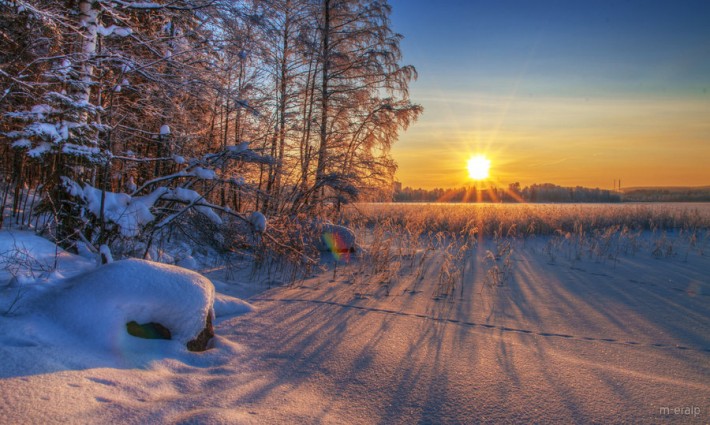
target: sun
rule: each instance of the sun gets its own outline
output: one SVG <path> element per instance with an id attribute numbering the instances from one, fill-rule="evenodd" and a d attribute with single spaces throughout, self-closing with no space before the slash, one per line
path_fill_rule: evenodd
<path id="1" fill-rule="evenodd" d="M 489 173 L 491 162 L 486 156 L 482 155 L 477 155 L 470 158 L 467 163 L 467 167 L 470 179 L 471 178 L 474 180 L 484 180 L 489 177 Z"/>

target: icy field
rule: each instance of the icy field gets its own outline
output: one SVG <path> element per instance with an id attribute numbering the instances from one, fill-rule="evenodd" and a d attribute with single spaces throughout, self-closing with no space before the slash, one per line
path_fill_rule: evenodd
<path id="1" fill-rule="evenodd" d="M 442 239 L 411 245 L 403 235 L 385 235 L 365 241 L 363 252 L 347 259 L 323 258 L 327 270 L 290 286 L 266 290 L 246 273 L 227 283 L 211 273 L 216 289 L 216 347 L 203 353 L 190 353 L 175 341 L 155 341 L 78 337 L 64 321 L 53 320 L 44 289 L 95 265 L 63 252 L 56 270 L 18 282 L 29 291 L 14 305 L 12 314 L 0 317 L 0 422 L 17 424 L 86 423 L 169 423 L 173 424 L 296 423 L 710 423 L 710 250 L 706 233 L 644 231 L 623 236 L 620 230 L 613 237 L 602 233 L 582 239 L 583 232 L 531 237 L 481 237 L 465 246 Z M 20 236 L 38 258 L 53 258 L 53 247 L 24 234 Z M 2 290 L 0 310 L 4 311 L 17 294 L 18 281 Z M 228 294 L 247 296 L 252 308 Z M 96 309 L 96 300 L 86 300 L 87 309 Z"/>

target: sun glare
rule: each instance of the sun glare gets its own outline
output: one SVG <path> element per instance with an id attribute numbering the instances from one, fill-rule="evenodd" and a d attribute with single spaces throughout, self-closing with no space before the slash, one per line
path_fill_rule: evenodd
<path id="1" fill-rule="evenodd" d="M 468 160 L 467 167 L 470 178 L 474 180 L 484 180 L 488 178 L 490 169 L 491 161 L 483 155 L 477 155 L 472 157 Z"/>

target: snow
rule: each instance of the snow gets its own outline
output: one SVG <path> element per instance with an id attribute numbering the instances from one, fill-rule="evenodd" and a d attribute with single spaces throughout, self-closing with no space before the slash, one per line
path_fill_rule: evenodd
<path id="1" fill-rule="evenodd" d="M 217 293 L 216 292 L 214 302 L 214 312 L 217 317 L 227 317 L 241 315 L 254 311 L 254 307 L 246 301 L 225 294 Z"/>
<path id="2" fill-rule="evenodd" d="M 159 3 L 151 2 L 140 2 L 136 1 L 118 0 L 114 0 L 114 2 L 124 7 L 132 9 L 159 9 L 165 7 Z"/>
<path id="3" fill-rule="evenodd" d="M 203 167 L 196 167 L 191 170 L 190 174 L 201 179 L 208 180 L 212 180 L 216 178 L 216 174 L 214 170 L 202 168 Z"/>
<path id="4" fill-rule="evenodd" d="M 91 104 L 88 100 L 84 99 L 75 100 L 75 99 L 67 95 L 63 91 L 62 93 L 51 91 L 45 94 L 45 98 L 63 104 L 63 105 L 73 109 L 87 111 L 91 113 L 94 113 L 103 111 L 103 107 Z"/>
<path id="5" fill-rule="evenodd" d="M 83 157 L 89 160 L 95 161 L 100 160 L 101 149 L 97 147 L 91 146 L 84 146 L 71 143 L 66 143 L 62 145 L 62 152 L 70 155 Z"/>
<path id="6" fill-rule="evenodd" d="M 60 126 L 60 127 L 58 131 L 60 135 L 62 140 L 68 140 L 69 138 L 69 126 L 65 123 L 67 122 L 63 122 Z"/>
<path id="7" fill-rule="evenodd" d="M 25 231 L 0 231 L 0 287 L 14 277 L 22 283 L 34 283 L 43 284 L 53 279 L 59 279 L 72 276 L 94 265 L 94 261 L 75 256 L 66 252 L 47 240 L 36 236 L 33 232 Z M 0 313 L 5 311 L 6 306 L 0 303 Z"/>
<path id="8" fill-rule="evenodd" d="M 169 199 L 181 201 L 195 205 L 195 209 L 216 224 L 221 224 L 222 220 L 214 211 L 204 199 L 202 195 L 193 190 L 184 188 L 174 188 L 165 193 L 164 199 Z"/>
<path id="9" fill-rule="evenodd" d="M 184 346 L 201 332 L 211 311 L 214 299 L 214 287 L 208 279 L 194 272 L 172 266 L 135 259 L 118 261 L 98 267 L 86 273 L 78 275 L 59 285 L 46 302 L 51 305 L 51 316 L 72 332 L 85 338 L 88 345 L 94 344 L 98 347 L 115 350 L 130 348 L 135 339 L 125 331 L 127 322 L 135 321 L 141 324 L 152 322 L 159 323 L 171 330 L 172 340 Z"/>
<path id="10" fill-rule="evenodd" d="M 129 177 L 125 185 L 126 189 L 130 192 L 132 193 L 136 191 L 137 189 L 137 184 L 136 184 L 133 176 L 129 176 Z"/>
<path id="11" fill-rule="evenodd" d="M 50 106 L 45 104 L 40 104 L 42 105 L 36 105 L 32 107 L 31 112 L 32 114 L 36 115 L 37 119 L 41 120 L 45 119 L 47 115 L 57 112 L 55 109 Z"/>
<path id="12" fill-rule="evenodd" d="M 169 189 L 160 187 L 146 196 L 134 197 L 124 193 L 105 192 L 104 199 L 104 216 L 107 221 L 117 224 L 122 235 L 126 237 L 133 237 L 138 235 L 144 226 L 154 220 L 154 216 L 149 210 L 161 196 L 167 193 Z M 101 201 L 102 191 L 87 184 L 83 187 L 77 183 L 65 177 L 63 181 L 71 195 L 83 199 L 89 212 L 99 218 L 101 214 Z"/>
<path id="13" fill-rule="evenodd" d="M 76 243 L 76 246 L 78 254 L 78 255 L 84 258 L 95 260 L 98 260 L 97 255 L 96 257 L 95 249 L 86 244 L 86 243 L 80 241 Z"/>
<path id="14" fill-rule="evenodd" d="M 110 25 L 109 27 L 105 27 L 98 24 L 96 28 L 98 34 L 107 37 L 112 36 L 121 37 L 125 37 L 132 34 L 132 29 L 127 27 L 121 27 L 114 25 Z"/>
<path id="15" fill-rule="evenodd" d="M 6 423 L 597 423 L 705 423 L 710 413 L 710 302 L 710 258 L 700 242 L 686 252 L 680 234 L 667 234 L 681 255 L 656 257 L 647 249 L 657 238 L 649 232 L 638 237 L 645 249 L 615 257 L 575 257 L 569 239 L 546 236 L 510 239 L 511 267 L 506 269 L 506 257 L 488 259 L 486 252 L 498 253 L 502 241 L 480 238 L 460 260 L 461 269 L 452 296 L 443 296 L 440 289 L 442 265 L 450 259 L 445 247 L 423 243 L 419 249 L 392 235 L 390 253 L 377 250 L 387 241 L 358 237 L 363 250 L 349 259 L 292 285 L 254 290 L 248 304 L 233 297 L 272 272 L 245 268 L 237 273 L 239 284 L 209 275 L 214 287 L 215 347 L 203 353 L 189 353 L 176 341 L 148 341 L 116 334 L 91 336 L 76 328 L 82 316 L 104 314 L 94 303 L 103 306 L 110 320 L 99 319 L 97 325 L 112 327 L 126 318 L 113 304 L 138 309 L 145 285 L 157 305 L 163 306 L 163 294 L 150 281 L 202 280 L 182 270 L 162 272 L 164 266 L 149 265 L 150 271 L 110 269 L 122 260 L 108 265 L 109 275 L 124 274 L 125 292 L 104 282 L 91 261 L 87 267 L 96 271 L 63 280 L 50 274 L 21 284 L 27 290 L 13 314 L 0 317 L 0 410 Z M 20 239 L 35 253 L 52 262 L 53 245 L 25 232 Z M 66 254 L 54 274 L 68 274 L 64 267 L 84 259 Z M 492 284 L 489 278 L 495 265 L 506 274 L 502 284 Z M 1 307 L 18 292 L 15 287 L 0 290 Z M 205 311 L 190 296 L 173 299 L 199 311 Z M 84 296 L 60 291 L 81 280 Z M 689 407 L 688 415 L 667 415 L 662 408 Z M 376 270 L 376 258 L 386 258 L 391 274 Z M 8 234 L 0 231 L 0 246 L 13 247 Z M 66 296 L 71 309 L 49 300 Z"/>
<path id="16" fill-rule="evenodd" d="M 57 127 L 53 124 L 41 122 L 34 122 L 26 127 L 26 132 L 30 135 L 36 135 L 42 137 L 47 137 L 56 142 L 63 140 L 57 129 Z"/>
<path id="17" fill-rule="evenodd" d="M 254 211 L 250 216 L 249 220 L 252 227 L 253 231 L 258 233 L 262 233 L 266 230 L 267 222 L 266 217 L 262 213 L 258 211 Z"/>
<path id="18" fill-rule="evenodd" d="M 110 248 L 106 245 L 104 244 L 100 246 L 99 251 L 100 257 L 101 255 L 102 261 L 104 258 L 106 263 L 111 263 L 114 261 Z"/>
<path id="19" fill-rule="evenodd" d="M 67 75 L 71 70 L 72 65 L 71 61 L 67 58 L 63 58 L 61 65 L 59 66 L 57 71 L 62 75 Z"/>
<path id="20" fill-rule="evenodd" d="M 222 320 L 252 311 L 252 305 L 224 293 L 215 294 L 214 284 L 204 276 L 184 268 L 135 259 L 121 260 L 97 267 L 95 260 L 67 253 L 48 241 L 28 231 L 0 231 L 0 355 L 3 359 L 0 369 L 0 378 L 39 373 L 79 369 L 99 365 L 112 368 L 147 367 L 155 360 L 167 361 L 166 366 L 173 359 L 189 363 L 204 361 L 218 362 L 233 354 L 234 345 L 215 336 L 216 349 L 203 353 L 190 353 L 185 345 L 203 330 L 208 315 L 215 314 Z M 171 341 L 146 340 L 130 336 L 125 329 L 129 321 L 141 323 L 157 322 L 171 330 Z M 6 407 L 2 400 L 3 422 L 18 423 L 36 423 L 36 418 L 8 417 Z M 12 386 L 3 378 L 0 384 L 0 399 L 4 399 Z M 218 282 L 222 291 L 229 292 L 233 285 Z M 123 373 L 118 369 L 116 377 Z"/>
<path id="21" fill-rule="evenodd" d="M 198 270 L 199 266 L 197 262 L 193 256 L 189 255 L 179 259 L 176 261 L 176 265 L 177 265 L 184 268 L 192 270 Z"/>
<path id="22" fill-rule="evenodd" d="M 249 142 L 240 142 L 239 144 L 232 146 L 228 146 L 227 148 L 230 152 L 235 153 L 240 153 L 248 150 L 249 144 Z"/>
<path id="23" fill-rule="evenodd" d="M 51 146 L 49 143 L 45 142 L 40 142 L 35 148 L 31 149 L 28 151 L 28 155 L 33 158 L 37 158 L 41 156 L 45 153 L 50 151 L 51 150 Z"/>
<path id="24" fill-rule="evenodd" d="M 22 138 L 13 142 L 11 145 L 14 148 L 29 148 L 31 147 L 31 143 L 28 139 Z"/>

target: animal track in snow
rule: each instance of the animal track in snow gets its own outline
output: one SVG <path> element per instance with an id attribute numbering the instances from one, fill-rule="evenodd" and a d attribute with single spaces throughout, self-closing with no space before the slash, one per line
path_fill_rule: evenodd
<path id="1" fill-rule="evenodd" d="M 647 347 L 669 349 L 675 349 L 687 351 L 710 352 L 710 348 L 691 347 L 666 343 L 643 343 L 635 341 L 621 341 L 611 338 L 581 336 L 577 336 L 561 333 L 545 332 L 513 328 L 497 325 L 456 320 L 458 319 L 439 318 L 423 314 L 398 311 L 373 307 L 369 307 L 340 303 L 333 301 L 301 299 L 254 298 L 249 301 L 254 302 L 306 303 L 334 306 L 347 309 L 354 309 L 362 311 L 430 320 L 438 322 L 448 322 L 458 326 L 477 327 L 483 329 L 497 330 L 503 332 L 513 332 L 547 338 L 560 338 L 571 340 L 606 343 L 642 347 Z"/>

